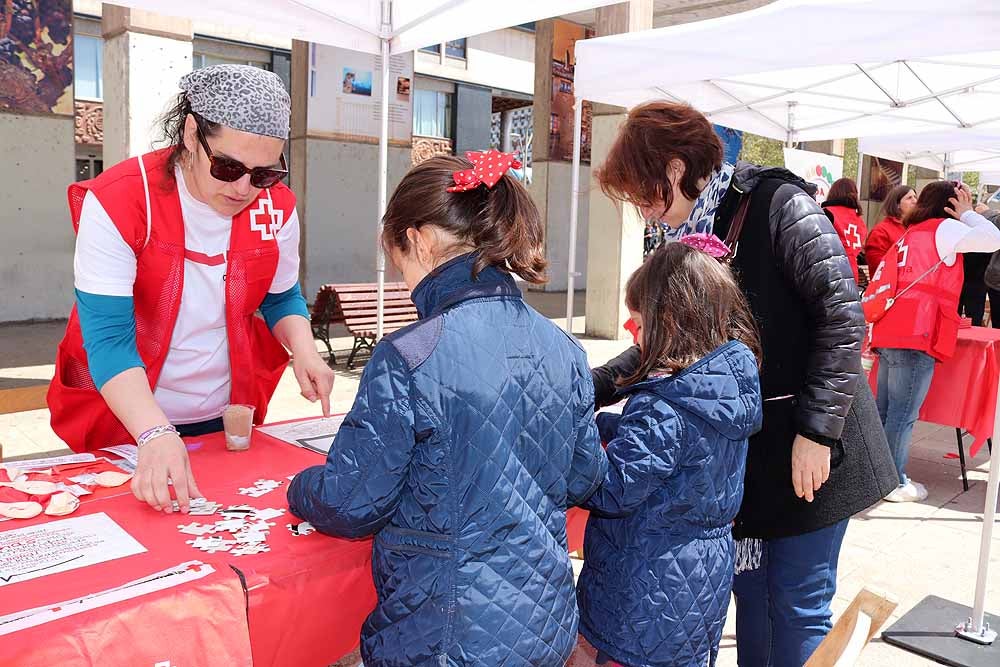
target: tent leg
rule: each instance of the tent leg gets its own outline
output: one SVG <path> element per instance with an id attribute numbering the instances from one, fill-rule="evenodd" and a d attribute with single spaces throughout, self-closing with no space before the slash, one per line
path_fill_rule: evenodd
<path id="1" fill-rule="evenodd" d="M 389 76 L 390 42 L 388 36 L 381 39 L 381 123 L 379 143 L 379 163 L 378 192 L 379 202 L 376 241 L 377 297 L 377 313 L 376 340 L 381 340 L 384 330 L 384 292 L 386 264 L 384 251 L 381 241 L 383 225 L 382 219 L 387 208 L 387 186 L 389 118 Z M 390 23 L 389 4 L 388 0 L 382 0 L 382 15 L 383 27 Z"/>
<path id="2" fill-rule="evenodd" d="M 580 190 L 580 177 L 582 117 L 583 99 L 576 98 L 574 106 L 574 130 L 572 176 L 569 240 L 568 259 L 567 304 L 566 331 L 571 334 L 573 330 L 573 316 L 575 292 L 577 237 Z"/>

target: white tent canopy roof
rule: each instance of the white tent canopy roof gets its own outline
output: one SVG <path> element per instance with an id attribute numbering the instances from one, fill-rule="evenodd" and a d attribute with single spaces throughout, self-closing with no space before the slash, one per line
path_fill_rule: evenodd
<path id="1" fill-rule="evenodd" d="M 859 152 L 937 170 L 962 171 L 1000 171 L 1000 128 L 994 129 L 969 128 L 936 131 L 927 133 L 890 135 L 859 138 Z"/>
<path id="2" fill-rule="evenodd" d="M 382 27 L 382 0 L 151 0 L 115 0 L 115 4 L 129 6 L 170 16 L 182 17 L 230 26 L 240 26 L 252 30 L 371 53 L 381 53 L 381 38 L 390 38 L 390 53 L 408 52 L 427 46 L 541 19 L 610 4 L 612 0 L 509 0 L 499 3 L 482 0 L 391 0 L 391 25 Z"/>
<path id="3" fill-rule="evenodd" d="M 576 46 L 575 92 L 583 99 L 630 107 L 652 99 L 674 99 L 689 102 L 719 124 L 782 140 L 802 141 L 891 133 L 911 133 L 958 127 L 1000 127 L 1000 3 L 977 0 L 954 0 L 944 5 L 938 0 L 781 0 L 756 10 L 697 23 L 586 40 Z"/>

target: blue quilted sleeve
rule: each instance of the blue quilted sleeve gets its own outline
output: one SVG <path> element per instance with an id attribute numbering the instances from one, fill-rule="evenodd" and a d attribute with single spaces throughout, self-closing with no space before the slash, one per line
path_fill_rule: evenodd
<path id="1" fill-rule="evenodd" d="M 683 426 L 680 418 L 666 402 L 652 395 L 641 395 L 630 401 L 618 425 L 617 435 L 607 446 L 608 467 L 602 486 L 582 505 L 599 516 L 616 517 L 626 516 L 643 504 L 674 472 L 683 437 Z"/>
<path id="2" fill-rule="evenodd" d="M 609 443 L 615 438 L 621 418 L 620 414 L 608 412 L 598 412 L 595 417 L 599 434 L 602 442 Z"/>
<path id="3" fill-rule="evenodd" d="M 607 468 L 607 458 L 601 443 L 594 417 L 594 387 L 590 371 L 584 360 L 577 364 L 578 376 L 575 387 L 577 406 L 576 437 L 571 469 L 567 487 L 567 505 L 579 505 L 591 495 L 604 478 Z"/>
<path id="4" fill-rule="evenodd" d="M 308 468 L 297 475 L 288 489 L 289 508 L 294 515 L 311 523 L 320 531 L 332 535 L 352 538 L 374 534 L 389 521 L 398 506 L 400 493 L 410 462 L 415 442 L 414 417 L 409 396 L 410 370 L 391 343 L 377 345 L 363 373 L 354 405 L 344 421 L 331 448 L 325 465 Z"/>

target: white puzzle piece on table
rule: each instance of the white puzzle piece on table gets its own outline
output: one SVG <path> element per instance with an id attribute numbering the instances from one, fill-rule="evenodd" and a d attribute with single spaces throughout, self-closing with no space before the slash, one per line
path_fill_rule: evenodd
<path id="1" fill-rule="evenodd" d="M 286 524 L 286 526 L 293 536 L 305 536 L 315 532 L 315 528 L 308 522 L 303 522 L 296 524 Z"/>
<path id="2" fill-rule="evenodd" d="M 241 518 L 231 518 L 216 522 L 215 525 L 216 531 L 225 531 L 233 533 L 241 531 L 247 526 L 247 522 Z"/>
<path id="3" fill-rule="evenodd" d="M 268 537 L 267 533 L 253 530 L 245 530 L 237 533 L 233 536 L 237 543 L 244 544 L 258 544 L 265 543 Z"/>
<path id="4" fill-rule="evenodd" d="M 262 553 L 270 552 L 270 548 L 265 544 L 257 544 L 240 546 L 231 550 L 230 554 L 234 556 L 255 555 Z"/>
<path id="5" fill-rule="evenodd" d="M 226 540 L 216 536 L 208 537 L 201 536 L 193 540 L 188 540 L 186 543 L 198 549 L 210 554 L 218 552 L 229 552 L 237 543 L 233 540 Z"/>
<path id="6" fill-rule="evenodd" d="M 216 532 L 216 526 L 208 524 L 203 524 L 196 522 L 192 522 L 186 525 L 178 525 L 178 530 L 182 533 L 190 535 L 199 536 L 207 535 Z"/>
<path id="7" fill-rule="evenodd" d="M 285 509 L 273 508 L 265 508 L 263 509 L 259 509 L 254 512 L 252 518 L 256 520 L 269 521 L 280 517 L 285 513 Z"/>

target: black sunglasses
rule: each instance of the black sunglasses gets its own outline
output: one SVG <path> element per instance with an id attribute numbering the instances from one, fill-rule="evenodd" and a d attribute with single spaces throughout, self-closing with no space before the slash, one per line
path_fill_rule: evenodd
<path id="1" fill-rule="evenodd" d="M 225 182 L 233 182 L 238 180 L 248 173 L 250 174 L 250 182 L 253 187 L 263 189 L 272 187 L 288 173 L 286 160 L 283 151 L 280 157 L 280 169 L 261 167 L 249 168 L 239 161 L 229 158 L 214 155 L 208 144 L 200 125 L 196 124 L 197 136 L 210 162 L 210 173 L 214 179 Z"/>

